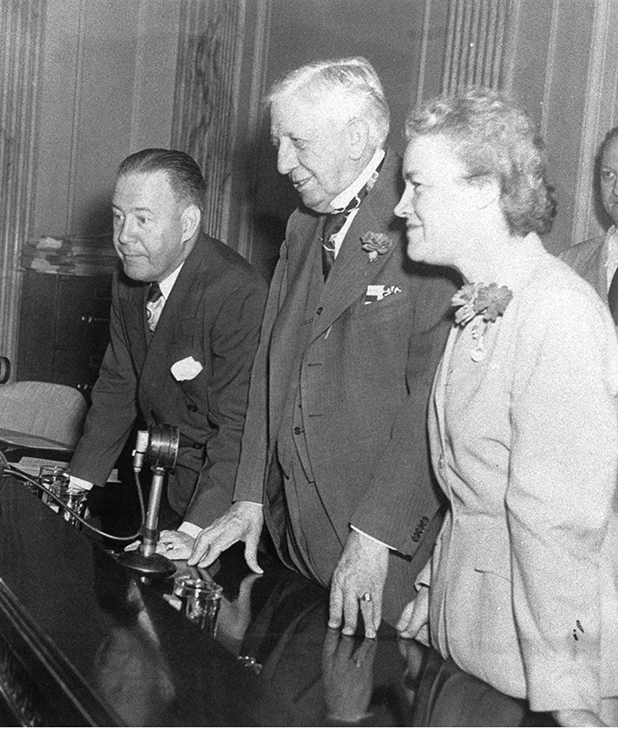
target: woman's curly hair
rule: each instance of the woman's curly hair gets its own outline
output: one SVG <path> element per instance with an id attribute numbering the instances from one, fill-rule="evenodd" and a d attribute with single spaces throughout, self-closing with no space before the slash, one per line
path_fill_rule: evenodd
<path id="1" fill-rule="evenodd" d="M 408 141 L 420 135 L 441 134 L 451 142 L 454 151 L 467 168 L 469 180 L 495 179 L 499 182 L 501 194 L 501 206 L 511 233 L 524 235 L 532 231 L 542 234 L 550 230 L 556 211 L 554 191 L 546 180 L 546 158 L 545 145 L 530 117 L 507 98 L 505 94 L 483 87 L 471 87 L 458 94 L 440 96 L 412 109 L 406 120 L 406 134 Z"/>

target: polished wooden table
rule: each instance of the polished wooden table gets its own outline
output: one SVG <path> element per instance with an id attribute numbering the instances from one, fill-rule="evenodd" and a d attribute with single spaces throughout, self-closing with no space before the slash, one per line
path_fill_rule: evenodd
<path id="1" fill-rule="evenodd" d="M 63 726 L 373 726 L 537 726 L 553 724 L 546 716 L 531 714 L 524 703 L 504 696 L 413 641 L 399 641 L 393 628 L 384 624 L 376 641 L 346 638 L 326 627 L 328 592 L 262 555 L 265 575 L 257 578 L 244 568 L 241 551 L 231 549 L 218 564 L 213 577 L 224 589 L 216 624 L 201 626 L 188 619 L 173 592 L 173 578 L 150 582 L 117 564 L 113 555 L 83 531 L 77 531 L 33 495 L 25 485 L 6 477 L 0 479 L 0 725 Z"/>

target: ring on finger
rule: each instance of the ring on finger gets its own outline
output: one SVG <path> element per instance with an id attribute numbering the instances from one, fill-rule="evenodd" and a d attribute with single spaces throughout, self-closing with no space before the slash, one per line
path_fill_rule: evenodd
<path id="1" fill-rule="evenodd" d="M 174 544 L 170 542 L 167 542 L 165 546 L 166 546 L 166 550 L 169 551 L 174 549 Z"/>
<path id="2" fill-rule="evenodd" d="M 370 593 L 369 592 L 365 592 L 360 598 L 361 601 L 364 602 L 370 602 L 372 601 L 372 597 Z"/>

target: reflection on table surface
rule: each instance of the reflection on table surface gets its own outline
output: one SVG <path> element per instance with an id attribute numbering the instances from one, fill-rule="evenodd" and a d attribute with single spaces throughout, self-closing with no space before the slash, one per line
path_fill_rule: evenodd
<path id="1" fill-rule="evenodd" d="M 215 630 L 198 626 L 184 616 L 171 578 L 150 583 L 121 567 L 98 543 L 72 528 L 15 480 L 0 478 L 0 685 L 31 723 L 65 726 L 79 712 L 84 724 L 150 726 L 262 725 L 269 726 L 324 726 L 357 724 L 368 726 L 553 726 L 550 718 L 528 712 L 524 702 L 508 698 L 413 641 L 400 641 L 392 627 L 383 624 L 376 641 L 345 637 L 327 628 L 328 591 L 285 569 L 267 554 L 260 557 L 266 573 L 261 577 L 248 572 L 240 550 L 230 550 L 208 575 L 223 588 Z M 179 572 L 191 571 L 179 562 Z"/>

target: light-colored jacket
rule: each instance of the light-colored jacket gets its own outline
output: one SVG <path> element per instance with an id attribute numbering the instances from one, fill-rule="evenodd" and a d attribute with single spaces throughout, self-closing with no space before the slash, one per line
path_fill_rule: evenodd
<path id="1" fill-rule="evenodd" d="M 611 318 L 595 293 L 563 263 L 547 253 L 536 235 L 530 234 L 514 257 L 507 284 L 514 295 L 503 317 L 488 325 L 484 339 L 486 355 L 480 362 L 470 356 L 478 341 L 480 316 L 462 329 L 453 328 L 435 380 L 429 422 L 432 459 L 440 484 L 451 503 L 431 561 L 418 580 L 431 583 L 429 625 L 432 644 L 445 656 L 508 695 L 528 698 L 535 712 L 580 707 L 598 711 L 601 696 L 618 695 L 618 656 L 617 531 L 615 493 L 618 452 L 618 347 Z"/>

